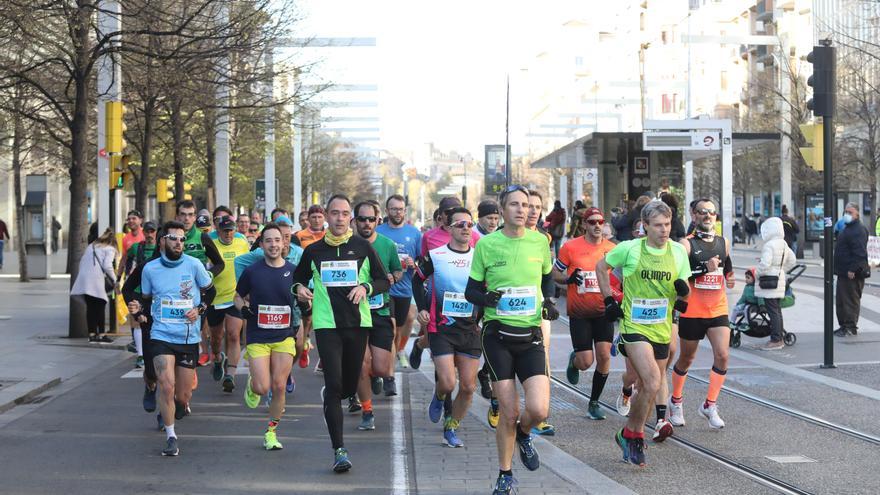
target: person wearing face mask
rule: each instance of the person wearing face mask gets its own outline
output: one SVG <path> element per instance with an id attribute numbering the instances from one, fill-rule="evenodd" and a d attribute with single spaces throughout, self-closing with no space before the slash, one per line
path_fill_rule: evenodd
<path id="1" fill-rule="evenodd" d="M 843 217 L 844 226 L 837 238 L 834 253 L 834 269 L 837 276 L 836 295 L 836 308 L 837 316 L 840 327 L 834 332 L 836 336 L 843 337 L 850 335 L 857 335 L 860 310 L 860 302 L 866 278 L 870 276 L 867 254 L 868 230 L 860 221 L 860 215 L 859 206 L 854 203 L 848 203 L 845 208 L 845 213 Z"/>

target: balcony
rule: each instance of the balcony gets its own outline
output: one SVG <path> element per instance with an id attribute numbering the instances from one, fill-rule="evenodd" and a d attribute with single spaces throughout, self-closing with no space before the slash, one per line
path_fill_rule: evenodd
<path id="1" fill-rule="evenodd" d="M 759 0 L 756 4 L 756 20 L 766 23 L 773 22 L 774 15 L 773 14 L 774 7 L 773 0 Z"/>

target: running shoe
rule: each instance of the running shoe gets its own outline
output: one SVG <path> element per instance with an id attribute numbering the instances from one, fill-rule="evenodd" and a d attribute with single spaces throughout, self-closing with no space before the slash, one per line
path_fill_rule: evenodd
<path id="1" fill-rule="evenodd" d="M 720 417 L 717 404 L 711 404 L 706 407 L 706 402 L 698 407 L 700 414 L 706 418 L 708 422 L 710 427 L 714 429 L 722 429 L 725 425 L 724 421 Z"/>
<path id="2" fill-rule="evenodd" d="M 143 356 L 137 356 L 135 362 L 135 366 L 134 364 L 135 369 L 140 369 L 144 368 L 145 361 L 144 360 Z"/>
<path id="3" fill-rule="evenodd" d="M 531 432 L 536 435 L 547 436 L 555 436 L 555 427 L 545 421 L 541 421 L 537 426 L 533 427 Z"/>
<path id="4" fill-rule="evenodd" d="M 166 441 L 166 445 L 162 452 L 162 456 L 179 456 L 179 449 L 177 443 L 177 437 L 169 437 Z"/>
<path id="5" fill-rule="evenodd" d="M 371 386 L 371 390 L 374 395 L 378 395 L 382 393 L 383 389 L 383 380 L 379 377 L 371 376 L 370 378 Z"/>
<path id="6" fill-rule="evenodd" d="M 203 366 L 207 365 L 210 360 L 210 355 L 207 353 L 202 353 L 199 355 L 198 362 L 198 366 Z"/>
<path id="7" fill-rule="evenodd" d="M 623 456 L 623 461 L 629 463 L 641 466 L 645 466 L 644 443 L 643 439 L 628 439 L 623 436 L 623 428 L 615 434 L 615 441 L 622 450 Z"/>
<path id="8" fill-rule="evenodd" d="M 409 354 L 409 358 L 408 363 L 413 369 L 419 369 L 423 350 L 418 345 L 418 341 L 415 341 L 413 344 Z M 401 351 L 397 354 L 401 355 L 405 351 Z"/>
<path id="9" fill-rule="evenodd" d="M 566 377 L 569 382 L 573 385 L 577 385 L 579 381 L 579 370 L 574 366 L 574 360 L 577 352 L 573 351 L 570 354 L 566 371 Z"/>
<path id="10" fill-rule="evenodd" d="M 489 426 L 494 429 L 496 428 L 499 421 L 499 402 L 495 399 L 490 399 L 490 406 L 487 413 L 487 418 Z"/>
<path id="11" fill-rule="evenodd" d="M 670 400 L 668 407 L 668 420 L 673 426 L 680 427 L 686 424 L 683 412 L 683 402 L 679 402 L 677 403 Z"/>
<path id="12" fill-rule="evenodd" d="M 224 392 L 228 393 L 232 393 L 235 388 L 234 376 L 230 374 L 225 374 L 222 381 L 222 387 Z"/>
<path id="13" fill-rule="evenodd" d="M 180 420 L 185 417 L 188 413 L 186 405 L 175 401 L 175 410 L 174 415 L 176 420 Z"/>
<path id="14" fill-rule="evenodd" d="M 283 449 L 283 445 L 277 440 L 277 436 L 275 431 L 268 430 L 265 432 L 263 446 L 267 450 L 279 450 Z"/>
<path id="15" fill-rule="evenodd" d="M 612 357 L 617 356 L 618 352 L 618 344 L 620 339 L 620 335 L 619 334 L 614 337 L 611 348 L 610 353 Z"/>
<path id="16" fill-rule="evenodd" d="M 454 448 L 463 447 L 463 443 L 457 436 L 455 429 L 445 429 L 443 435 L 444 443 L 447 447 Z"/>
<path id="17" fill-rule="evenodd" d="M 219 381 L 223 378 L 226 365 L 226 357 L 224 352 L 219 352 L 218 359 L 213 362 L 212 376 L 215 381 Z"/>
<path id="18" fill-rule="evenodd" d="M 383 385 L 384 395 L 387 397 L 396 396 L 397 394 L 396 380 L 392 377 L 387 377 L 383 379 Z"/>
<path id="19" fill-rule="evenodd" d="M 493 491 L 493 495 L 511 495 L 515 493 L 515 488 L 518 484 L 516 479 L 511 475 L 502 475 L 497 478 L 495 486 Z"/>
<path id="20" fill-rule="evenodd" d="M 314 373 L 317 374 L 323 374 L 323 367 L 321 359 L 319 357 L 319 360 L 316 365 L 314 369 Z"/>
<path id="21" fill-rule="evenodd" d="M 628 417 L 631 407 L 631 397 L 627 397 L 622 392 L 618 397 L 616 401 L 616 409 L 618 414 L 624 417 Z"/>
<path id="22" fill-rule="evenodd" d="M 590 401 L 588 405 L 588 413 L 587 418 L 594 420 L 603 420 L 607 418 L 604 412 L 601 408 L 598 401 Z"/>
<path id="23" fill-rule="evenodd" d="M 362 410 L 362 406 L 360 402 L 356 396 L 352 396 L 348 398 L 349 403 L 348 410 L 349 413 L 356 413 Z"/>
<path id="24" fill-rule="evenodd" d="M 399 366 L 402 368 L 410 368 L 410 362 L 407 358 L 405 351 L 400 351 L 398 352 L 398 356 Z M 416 368 L 417 370 L 417 367 L 413 367 Z M 420 360 L 420 355 L 419 358 Z"/>
<path id="25" fill-rule="evenodd" d="M 249 408 L 254 409 L 259 405 L 260 401 L 260 396 L 253 391 L 251 381 L 251 377 L 249 374 L 246 387 L 244 394 L 245 403 Z"/>
<path id="26" fill-rule="evenodd" d="M 352 468 L 352 464 L 349 458 L 347 450 L 344 448 L 339 448 L 335 450 L 335 458 L 333 466 L 333 471 L 337 473 L 341 473 L 346 472 Z"/>
<path id="27" fill-rule="evenodd" d="M 670 422 L 665 419 L 659 419 L 656 424 L 654 433 L 652 438 L 654 442 L 663 442 L 667 438 L 673 435 L 674 430 L 673 426 Z"/>
<path id="28" fill-rule="evenodd" d="M 361 423 L 357 426 L 358 430 L 366 431 L 371 430 L 375 430 L 375 423 L 374 414 L 371 412 L 363 412 Z"/>
<path id="29" fill-rule="evenodd" d="M 160 411 L 157 415 L 157 426 L 159 431 L 164 431 L 165 427 L 164 421 Z"/>
<path id="30" fill-rule="evenodd" d="M 155 388 L 151 390 L 146 384 L 145 386 L 143 397 L 143 407 L 145 411 L 150 413 L 155 411 L 157 406 L 156 395 L 156 390 Z"/>
<path id="31" fill-rule="evenodd" d="M 527 435 L 523 436 L 517 430 L 516 441 L 520 454 L 520 458 L 523 464 L 528 470 L 533 471 L 537 470 L 540 466 L 540 461 L 538 453 L 535 449 L 533 444 L 532 435 Z M 519 429 L 519 425 L 517 424 L 516 428 Z"/>
<path id="32" fill-rule="evenodd" d="M 481 369 L 477 375 L 480 386 L 480 392 L 482 396 L 486 399 L 491 399 L 491 386 L 489 378 L 488 370 Z"/>
<path id="33" fill-rule="evenodd" d="M 307 340 L 304 345 L 303 350 L 298 360 L 300 368 L 308 368 L 310 361 L 309 356 L 309 352 L 311 345 L 309 340 Z"/>
<path id="34" fill-rule="evenodd" d="M 294 393 L 296 386 L 295 380 L 292 375 L 293 374 L 289 374 L 287 378 L 285 391 L 289 395 Z"/>
<path id="35" fill-rule="evenodd" d="M 115 340 L 111 338 L 105 334 L 102 334 L 97 340 L 101 343 L 113 343 Z"/>
<path id="36" fill-rule="evenodd" d="M 429 419 L 434 423 L 438 423 L 439 422 L 443 412 L 443 400 L 437 397 L 436 391 L 435 392 L 429 405 L 428 412 Z"/>
<path id="37" fill-rule="evenodd" d="M 136 353 L 137 351 L 136 343 L 133 340 L 127 344 L 126 349 L 128 352 L 132 353 Z"/>

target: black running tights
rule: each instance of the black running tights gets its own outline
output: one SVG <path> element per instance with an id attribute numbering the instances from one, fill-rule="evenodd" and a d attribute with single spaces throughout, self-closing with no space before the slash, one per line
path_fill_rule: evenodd
<path id="1" fill-rule="evenodd" d="M 314 330 L 319 356 L 322 362 L 325 385 L 323 401 L 324 414 L 334 450 L 343 447 L 343 415 L 341 401 L 355 395 L 362 366 L 369 330 L 361 327 L 350 328 L 318 329 Z"/>

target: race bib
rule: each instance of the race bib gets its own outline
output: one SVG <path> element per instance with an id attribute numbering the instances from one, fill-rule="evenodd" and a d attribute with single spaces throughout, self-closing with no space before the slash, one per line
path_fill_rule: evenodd
<path id="1" fill-rule="evenodd" d="M 189 323 L 185 315 L 189 311 L 193 308 L 193 299 L 174 300 L 165 298 L 160 301 L 160 321 L 164 323 L 169 323 L 173 324 L 178 323 Z"/>
<path id="2" fill-rule="evenodd" d="M 631 309 L 631 320 L 633 323 L 646 324 L 657 324 L 667 322 L 668 299 L 633 299 Z"/>
<path id="3" fill-rule="evenodd" d="M 472 316 L 474 307 L 472 303 L 467 302 L 463 293 L 446 291 L 444 293 L 442 309 L 442 315 L 449 317 L 455 317 L 464 318 Z"/>
<path id="4" fill-rule="evenodd" d="M 504 292 L 501 297 L 496 309 L 496 314 L 500 316 L 531 316 L 536 314 L 537 302 L 537 291 L 535 287 L 513 287 L 515 288 L 499 289 Z"/>
<path id="5" fill-rule="evenodd" d="M 583 278 L 583 282 L 577 286 L 577 294 L 594 293 L 600 293 L 598 282 L 595 271 L 581 271 Z"/>
<path id="6" fill-rule="evenodd" d="M 265 329 L 285 329 L 290 327 L 290 322 L 291 310 L 290 306 L 259 305 L 257 318 L 258 328 Z"/>
<path id="7" fill-rule="evenodd" d="M 699 289 L 712 290 L 719 290 L 723 288 L 724 280 L 723 270 L 720 266 L 714 272 L 701 275 L 696 277 L 694 281 L 694 287 Z"/>
<path id="8" fill-rule="evenodd" d="M 326 287 L 350 287 L 358 285 L 357 276 L 357 260 L 348 260 L 346 261 L 325 261 L 321 263 L 321 278 L 322 284 Z"/>
<path id="9" fill-rule="evenodd" d="M 371 296 L 368 300 L 370 310 L 376 310 L 382 308 L 384 305 L 384 299 L 383 294 L 378 294 Z"/>

